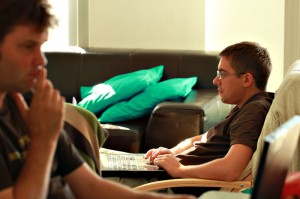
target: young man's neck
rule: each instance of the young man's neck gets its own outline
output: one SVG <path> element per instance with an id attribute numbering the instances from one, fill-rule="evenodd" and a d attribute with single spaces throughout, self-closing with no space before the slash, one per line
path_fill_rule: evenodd
<path id="1" fill-rule="evenodd" d="M 261 92 L 265 92 L 264 91 L 256 88 L 252 89 L 251 89 L 246 93 L 245 94 L 243 102 L 242 100 L 240 104 L 236 104 L 240 109 L 248 99 L 249 99 L 256 94 Z"/>

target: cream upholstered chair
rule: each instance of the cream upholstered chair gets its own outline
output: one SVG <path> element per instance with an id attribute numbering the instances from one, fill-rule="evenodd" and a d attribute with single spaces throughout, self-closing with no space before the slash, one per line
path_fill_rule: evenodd
<path id="1" fill-rule="evenodd" d="M 258 141 L 258 149 L 262 149 L 263 141 L 264 137 L 273 131 L 291 118 L 295 115 L 300 115 L 300 60 L 296 60 L 289 69 L 282 82 L 280 86 L 277 90 L 275 94 L 275 98 L 269 111 L 267 115 L 265 123 L 263 127 L 261 135 Z M 300 140 L 297 148 L 290 167 L 290 172 L 300 171 Z M 253 157 L 253 167 L 252 171 L 254 176 L 256 176 L 257 169 L 258 165 L 257 163 L 261 155 L 261 150 L 256 150 L 256 151 Z"/>
<path id="2" fill-rule="evenodd" d="M 195 187 L 220 187 L 220 190 L 229 191 L 235 191 L 251 187 L 253 184 L 253 180 L 252 176 L 256 176 L 258 166 L 258 162 L 261 155 L 263 145 L 263 141 L 266 135 L 267 135 L 295 115 L 300 115 L 300 60 L 296 60 L 290 68 L 283 81 L 278 89 L 275 94 L 275 98 L 266 117 L 262 132 L 258 140 L 257 149 L 247 167 L 242 173 L 240 177 L 237 181 L 229 182 L 212 180 L 200 179 L 173 179 L 153 182 L 136 187 L 135 189 L 147 191 L 158 190 L 163 188 L 192 186 Z M 299 143 L 291 165 L 290 171 L 300 171 L 300 143 Z"/>
<path id="3" fill-rule="evenodd" d="M 221 190 L 225 191 L 229 191 L 236 192 L 241 190 L 244 189 L 252 187 L 252 181 L 251 164 L 252 166 L 251 160 L 243 171 L 239 178 L 235 181 L 223 181 L 219 180 L 199 179 L 195 178 L 175 179 L 163 180 L 149 183 L 136 187 L 133 189 L 144 191 L 153 191 L 162 189 L 166 188 L 181 187 L 217 187 L 221 188 Z"/>

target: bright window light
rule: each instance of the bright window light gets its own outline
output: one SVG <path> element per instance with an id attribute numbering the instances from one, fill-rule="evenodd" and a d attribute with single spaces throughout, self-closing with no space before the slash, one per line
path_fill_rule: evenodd
<path id="1" fill-rule="evenodd" d="M 43 50 L 59 50 L 68 46 L 69 46 L 69 0 L 49 0 L 49 2 L 52 6 L 52 8 L 51 12 L 55 15 L 58 20 L 58 25 L 50 29 L 49 30 L 49 35 L 48 40 L 43 46 Z"/>

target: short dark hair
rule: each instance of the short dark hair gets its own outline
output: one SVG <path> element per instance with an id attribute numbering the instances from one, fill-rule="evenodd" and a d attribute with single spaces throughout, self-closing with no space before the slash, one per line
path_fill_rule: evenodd
<path id="1" fill-rule="evenodd" d="M 50 27 L 56 24 L 57 22 L 54 16 L 50 12 L 51 5 L 50 7 L 47 0 L 1 0 L 0 3 L 0 45 L 2 42 L 6 35 L 11 32 L 16 25 L 31 25 L 35 27 L 37 31 L 41 32 Z"/>
<path id="2" fill-rule="evenodd" d="M 231 65 L 237 74 L 248 72 L 252 74 L 255 80 L 256 87 L 262 90 L 265 90 L 267 85 L 268 79 L 270 75 L 272 68 L 271 60 L 268 52 L 266 48 L 261 47 L 258 43 L 252 42 L 247 42 L 245 41 L 228 46 L 224 50 L 219 53 L 220 56 L 228 57 L 231 63 Z"/>

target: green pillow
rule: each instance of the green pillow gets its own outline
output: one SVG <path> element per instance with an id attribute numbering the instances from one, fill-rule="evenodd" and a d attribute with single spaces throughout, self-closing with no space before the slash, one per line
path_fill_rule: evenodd
<path id="1" fill-rule="evenodd" d="M 141 70 L 116 76 L 104 82 L 91 87 L 81 87 L 80 90 L 82 101 L 79 102 L 78 105 L 94 113 L 102 112 L 104 110 L 108 107 L 120 101 L 127 100 L 137 94 L 141 92 L 146 88 L 151 85 L 158 82 L 162 76 L 163 72 L 164 66 L 162 65 L 148 69 Z"/>
<path id="2" fill-rule="evenodd" d="M 123 101 L 116 104 L 110 107 L 102 113 L 101 117 L 97 120 L 104 123 L 111 122 L 117 122 L 129 120 L 141 117 L 150 114 L 155 106 L 159 103 L 168 100 L 172 100 L 177 99 L 180 97 L 186 97 L 190 92 L 197 81 L 197 77 L 191 77 L 189 78 L 176 78 L 163 81 L 148 87 L 141 93 L 135 96 L 128 101 Z"/>

